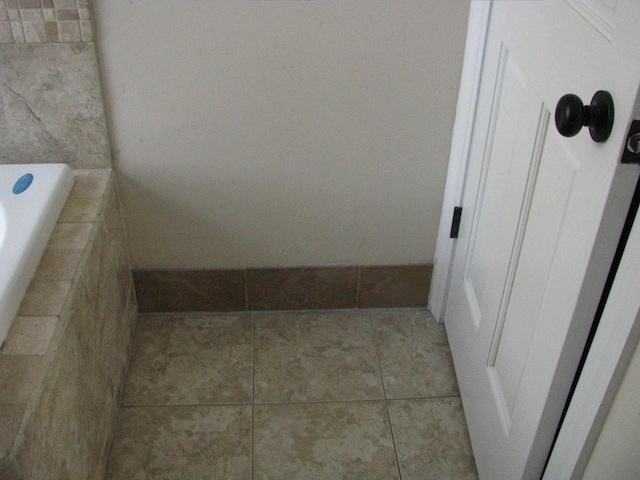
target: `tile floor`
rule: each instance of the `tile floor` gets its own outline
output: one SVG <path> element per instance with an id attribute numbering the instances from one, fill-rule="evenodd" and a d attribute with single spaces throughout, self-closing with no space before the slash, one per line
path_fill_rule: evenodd
<path id="1" fill-rule="evenodd" d="M 477 477 L 444 329 L 423 309 L 324 312 L 143 315 L 139 318 L 132 359 L 107 472 L 107 480 L 162 479 L 403 479 L 473 479 Z"/>

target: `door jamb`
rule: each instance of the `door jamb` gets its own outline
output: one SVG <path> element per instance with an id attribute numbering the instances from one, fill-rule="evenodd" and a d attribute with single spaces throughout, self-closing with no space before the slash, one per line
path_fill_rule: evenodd
<path id="1" fill-rule="evenodd" d="M 443 323 L 446 303 L 449 289 L 451 267 L 455 249 L 455 240 L 449 237 L 453 208 L 461 204 L 472 135 L 485 48 L 485 43 L 493 0 L 473 0 L 471 1 L 461 81 L 456 110 L 445 190 L 439 226 L 429 298 L 429 308 L 438 323 Z"/>

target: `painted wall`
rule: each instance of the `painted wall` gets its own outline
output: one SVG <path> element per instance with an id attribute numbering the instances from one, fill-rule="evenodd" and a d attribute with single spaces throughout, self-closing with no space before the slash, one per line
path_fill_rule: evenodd
<path id="1" fill-rule="evenodd" d="M 106 94 L 114 157 L 126 214 L 134 268 L 231 268 L 265 266 L 407 264 L 429 262 L 433 259 L 463 53 L 468 9 L 468 1 L 241 1 L 194 0 L 187 2 L 148 0 L 125 1 L 94 0 L 97 42 Z"/>
<path id="2" fill-rule="evenodd" d="M 640 372 L 640 344 L 636 349 L 599 436 L 583 477 L 584 480 L 619 479 L 635 479 L 640 478 L 640 457 L 637 452 L 640 444 Z"/>

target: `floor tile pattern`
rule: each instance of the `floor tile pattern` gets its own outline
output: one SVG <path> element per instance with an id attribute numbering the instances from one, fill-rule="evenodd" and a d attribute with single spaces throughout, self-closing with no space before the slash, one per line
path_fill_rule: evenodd
<path id="1" fill-rule="evenodd" d="M 182 314 L 144 315 L 139 318 L 131 364 L 107 472 L 107 479 L 380 479 L 477 479 L 477 475 L 444 329 L 423 309 L 218 314 Z"/>

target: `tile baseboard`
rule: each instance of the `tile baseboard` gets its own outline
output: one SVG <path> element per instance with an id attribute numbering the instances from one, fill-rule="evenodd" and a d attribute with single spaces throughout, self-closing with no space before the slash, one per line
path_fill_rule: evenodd
<path id="1" fill-rule="evenodd" d="M 265 311 L 270 310 L 309 310 L 332 309 L 419 307 L 427 306 L 427 302 L 433 266 L 426 264 L 417 265 L 373 266 L 266 268 L 232 269 L 164 270 L 134 270 L 133 275 L 140 313 L 181 312 Z"/>

